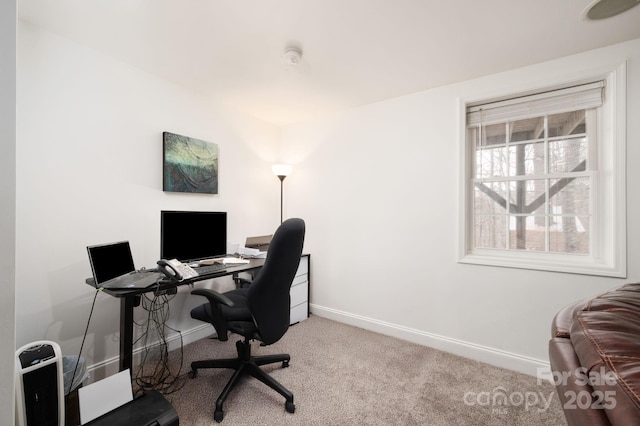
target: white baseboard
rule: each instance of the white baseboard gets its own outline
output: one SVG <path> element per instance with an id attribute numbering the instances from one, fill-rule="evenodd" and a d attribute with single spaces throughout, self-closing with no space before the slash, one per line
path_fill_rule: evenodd
<path id="1" fill-rule="evenodd" d="M 503 368 L 509 369 L 536 377 L 545 377 L 545 373 L 551 370 L 548 362 L 501 350 L 443 336 L 366 317 L 310 303 L 310 310 L 315 315 L 372 331 L 454 354 Z"/>
<path id="2" fill-rule="evenodd" d="M 310 303 L 310 310 L 315 315 L 372 331 L 461 356 L 547 380 L 550 376 L 550 366 L 548 362 L 501 350 L 439 335 L 342 311 Z M 90 377 L 89 382 L 93 382 L 118 372 L 119 359 L 117 356 L 87 367 Z M 182 344 L 187 345 L 201 339 L 209 337 L 215 332 L 209 324 L 203 324 L 182 332 Z M 180 334 L 174 333 L 166 338 L 170 350 L 178 349 L 180 345 Z M 143 348 L 136 348 L 133 353 L 135 366 L 139 361 Z M 155 342 L 152 347 L 158 346 L 160 342 Z"/>

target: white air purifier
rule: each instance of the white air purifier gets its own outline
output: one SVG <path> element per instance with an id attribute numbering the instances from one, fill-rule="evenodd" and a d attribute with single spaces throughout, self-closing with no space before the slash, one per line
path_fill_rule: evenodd
<path id="1" fill-rule="evenodd" d="M 63 367 L 61 351 L 57 343 L 49 341 L 38 341 L 23 346 L 16 351 L 16 426 L 64 426 L 64 396 Z"/>

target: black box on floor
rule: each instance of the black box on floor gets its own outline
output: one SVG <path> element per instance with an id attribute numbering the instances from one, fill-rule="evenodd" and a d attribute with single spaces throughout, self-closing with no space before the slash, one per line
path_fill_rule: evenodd
<path id="1" fill-rule="evenodd" d="M 156 391 L 149 391 L 130 402 L 86 424 L 92 426 L 174 426 L 179 426 L 179 421 L 177 413 L 171 404 L 165 399 L 163 395 Z"/>

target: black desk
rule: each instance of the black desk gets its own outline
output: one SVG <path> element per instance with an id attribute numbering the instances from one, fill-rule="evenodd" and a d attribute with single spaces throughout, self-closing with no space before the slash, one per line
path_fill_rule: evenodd
<path id="1" fill-rule="evenodd" d="M 265 259 L 251 259 L 248 264 L 228 266 L 225 270 L 221 270 L 213 273 L 200 275 L 196 277 L 178 282 L 167 280 L 143 289 L 103 289 L 104 292 L 114 297 L 120 298 L 120 350 L 119 371 L 129 369 L 132 375 L 133 355 L 133 316 L 134 308 L 140 304 L 140 298 L 142 294 L 152 292 L 164 292 L 174 289 L 178 286 L 189 284 L 200 281 L 232 275 L 235 279 L 239 273 L 252 271 L 260 268 L 263 266 Z M 95 288 L 93 278 L 88 278 L 85 282 Z"/>

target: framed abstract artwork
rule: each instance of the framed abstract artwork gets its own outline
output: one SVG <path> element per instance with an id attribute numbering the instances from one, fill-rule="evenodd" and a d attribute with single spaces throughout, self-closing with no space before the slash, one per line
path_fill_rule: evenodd
<path id="1" fill-rule="evenodd" d="M 216 144 L 168 132 L 163 132 L 163 192 L 180 192 L 218 194 L 218 145 Z"/>

